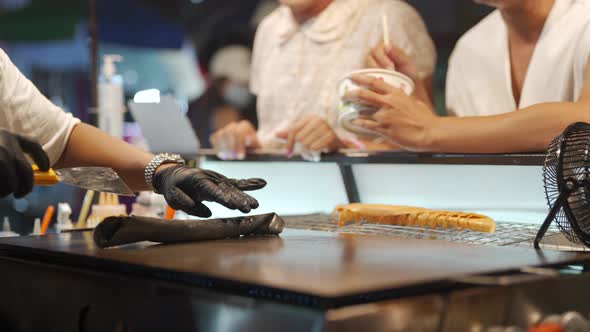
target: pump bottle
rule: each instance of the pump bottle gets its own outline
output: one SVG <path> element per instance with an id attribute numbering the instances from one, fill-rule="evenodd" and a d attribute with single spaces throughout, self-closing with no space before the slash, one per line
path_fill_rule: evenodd
<path id="1" fill-rule="evenodd" d="M 98 122 L 99 128 L 117 138 L 123 138 L 125 105 L 123 79 L 121 75 L 117 74 L 117 69 L 114 63 L 124 60 L 120 55 L 107 54 L 103 56 L 103 63 L 101 73 L 99 77 L 98 94 Z"/>

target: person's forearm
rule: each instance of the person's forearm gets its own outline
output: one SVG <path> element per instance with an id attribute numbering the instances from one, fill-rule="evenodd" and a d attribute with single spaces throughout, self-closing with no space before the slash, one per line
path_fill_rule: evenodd
<path id="1" fill-rule="evenodd" d="M 141 150 L 121 140 L 111 136 L 92 126 L 85 124 L 79 124 L 74 128 L 64 152 L 57 164 L 55 168 L 68 167 L 91 166 L 108 167 L 113 168 L 134 191 L 151 190 L 144 180 L 144 169 L 153 158 L 153 154 Z"/>
<path id="2" fill-rule="evenodd" d="M 452 117 L 441 118 L 433 130 L 432 139 L 427 148 L 433 152 L 464 153 L 506 153 L 544 151 L 552 140 L 557 136 L 570 124 L 576 122 L 590 122 L 590 103 L 547 103 L 534 105 L 528 108 L 505 114 L 494 116 L 456 118 Z"/>

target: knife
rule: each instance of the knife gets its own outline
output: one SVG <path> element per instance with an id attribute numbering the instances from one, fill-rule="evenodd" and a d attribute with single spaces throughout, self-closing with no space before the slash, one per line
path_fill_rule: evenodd
<path id="1" fill-rule="evenodd" d="M 119 176 L 113 169 L 104 167 L 83 167 L 67 168 L 55 170 L 51 169 L 47 172 L 40 171 L 37 165 L 32 165 L 34 176 L 34 183 L 38 186 L 51 186 L 62 183 L 93 191 L 113 193 L 126 196 L 135 196 L 135 194 Z"/>

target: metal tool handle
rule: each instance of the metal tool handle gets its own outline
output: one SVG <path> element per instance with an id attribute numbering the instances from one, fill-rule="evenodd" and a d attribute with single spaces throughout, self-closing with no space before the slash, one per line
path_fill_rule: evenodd
<path id="1" fill-rule="evenodd" d="M 59 183 L 59 180 L 57 175 L 53 169 L 49 169 L 49 171 L 45 172 L 40 171 L 37 165 L 32 165 L 32 167 L 34 174 L 34 184 L 37 186 L 51 186 L 55 185 Z"/>

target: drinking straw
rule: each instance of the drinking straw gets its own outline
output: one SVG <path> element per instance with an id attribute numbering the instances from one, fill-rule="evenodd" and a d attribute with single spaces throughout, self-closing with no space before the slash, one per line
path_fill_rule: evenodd
<path id="1" fill-rule="evenodd" d="M 388 18 L 386 14 L 384 13 L 382 16 L 382 21 L 383 37 L 383 41 L 385 46 L 388 47 L 390 46 L 390 38 L 389 29 Z"/>

